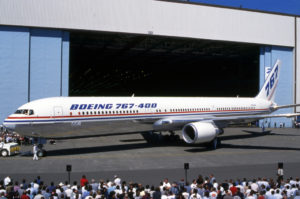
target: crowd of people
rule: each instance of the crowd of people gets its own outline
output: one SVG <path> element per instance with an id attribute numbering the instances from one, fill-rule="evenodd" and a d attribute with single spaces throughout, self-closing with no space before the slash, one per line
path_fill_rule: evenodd
<path id="1" fill-rule="evenodd" d="M 27 182 L 24 178 L 21 183 L 14 181 L 8 176 L 0 181 L 0 199 L 300 199 L 300 182 L 299 178 L 293 179 L 292 177 L 288 179 L 278 178 L 276 181 L 272 179 L 260 178 L 249 180 L 245 179 L 229 180 L 219 183 L 212 174 L 208 177 L 203 177 L 200 175 L 190 183 L 184 181 L 184 179 L 177 182 L 170 183 L 166 177 L 157 187 L 135 183 L 128 183 L 116 175 L 113 180 L 99 181 L 92 179 L 89 181 L 84 174 L 81 179 L 71 184 L 68 182 L 56 184 L 52 181 L 49 185 L 45 184 L 39 176 L 32 182 Z"/>
<path id="2" fill-rule="evenodd" d="M 14 142 L 17 143 L 21 145 L 28 145 L 32 144 L 32 138 L 29 138 L 21 136 L 17 133 L 13 132 L 9 132 L 3 129 L 3 127 L 0 127 L 0 144 L 1 142 L 6 143 Z"/>

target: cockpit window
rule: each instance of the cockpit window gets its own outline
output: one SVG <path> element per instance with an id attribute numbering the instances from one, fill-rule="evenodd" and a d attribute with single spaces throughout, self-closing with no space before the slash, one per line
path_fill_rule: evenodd
<path id="1" fill-rule="evenodd" d="M 17 114 L 32 115 L 34 114 L 34 111 L 30 109 L 19 109 L 14 113 Z"/>
<path id="2" fill-rule="evenodd" d="M 17 114 L 22 114 L 22 110 L 18 110 L 14 113 Z"/>

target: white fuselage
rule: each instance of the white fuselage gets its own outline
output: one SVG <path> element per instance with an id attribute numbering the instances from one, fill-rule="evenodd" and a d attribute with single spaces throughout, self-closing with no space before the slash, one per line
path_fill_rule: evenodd
<path id="1" fill-rule="evenodd" d="M 37 100 L 30 102 L 20 107 L 16 113 L 11 115 L 5 119 L 4 124 L 7 127 L 13 129 L 22 135 L 31 136 L 39 136 L 49 138 L 104 134 L 127 132 L 133 132 L 169 130 L 177 130 L 182 128 L 183 124 L 168 125 L 168 129 L 155 125 L 155 122 L 162 119 L 191 118 L 204 118 L 208 116 L 220 117 L 226 116 L 249 115 L 271 113 L 272 102 L 266 100 L 255 98 L 221 98 L 199 97 L 55 97 Z"/>

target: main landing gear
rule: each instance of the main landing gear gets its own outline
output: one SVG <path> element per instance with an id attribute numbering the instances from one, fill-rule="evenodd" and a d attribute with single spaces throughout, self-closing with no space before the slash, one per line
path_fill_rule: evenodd
<path id="1" fill-rule="evenodd" d="M 47 152 L 45 152 L 47 151 L 43 149 L 44 144 L 48 143 L 47 142 L 47 140 L 43 138 L 34 138 L 33 141 L 32 145 L 33 144 L 37 144 L 38 149 L 37 156 L 40 157 L 45 157 Z"/>
<path id="2" fill-rule="evenodd" d="M 219 137 L 215 137 L 212 141 L 208 143 L 208 148 L 212 150 L 217 150 L 215 149 L 220 148 L 221 144 L 221 141 Z"/>

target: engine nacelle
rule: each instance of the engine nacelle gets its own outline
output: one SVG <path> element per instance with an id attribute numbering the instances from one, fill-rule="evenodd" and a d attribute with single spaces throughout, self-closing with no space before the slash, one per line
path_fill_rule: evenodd
<path id="1" fill-rule="evenodd" d="M 184 141 L 189 144 L 204 143 L 206 143 L 212 141 L 216 136 L 220 134 L 220 132 L 221 132 L 219 128 L 217 128 L 213 122 L 194 122 L 196 123 L 191 123 L 187 124 L 183 127 L 182 134 Z"/>

